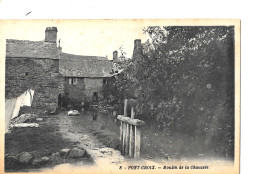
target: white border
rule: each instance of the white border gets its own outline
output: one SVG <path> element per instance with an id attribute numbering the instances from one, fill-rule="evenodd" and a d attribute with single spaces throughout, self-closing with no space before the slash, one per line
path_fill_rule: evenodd
<path id="1" fill-rule="evenodd" d="M 47 19 L 51 18 L 58 19 L 73 19 L 77 18 L 82 19 L 116 18 L 120 19 L 137 18 L 139 19 L 144 18 L 192 18 L 232 18 L 241 19 L 241 80 L 242 84 L 241 89 L 241 141 L 241 173 L 257 173 L 259 164 L 259 151 L 260 143 L 259 139 L 260 125 L 260 114 L 258 110 L 260 102 L 258 101 L 260 94 L 259 90 L 260 60 L 259 52 L 260 48 L 259 39 L 260 22 L 259 5 L 256 1 L 245 1 L 242 3 L 236 0 L 225 0 L 211 1 L 205 0 L 189 1 L 185 0 L 177 1 L 170 0 L 154 1 L 138 0 L 126 1 L 118 0 L 102 1 L 98 0 L 84 1 L 73 0 L 69 1 L 64 1 L 45 0 L 34 2 L 31 0 L 0 0 L 0 19 Z M 24 15 L 30 11 L 33 12 L 27 16 Z"/>

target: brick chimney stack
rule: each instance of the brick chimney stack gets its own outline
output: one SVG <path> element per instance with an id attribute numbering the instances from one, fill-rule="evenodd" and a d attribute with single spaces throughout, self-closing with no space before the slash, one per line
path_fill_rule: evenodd
<path id="1" fill-rule="evenodd" d="M 137 39 L 134 41 L 134 45 L 133 58 L 134 59 L 138 58 L 143 55 L 142 52 L 142 48 L 141 39 Z"/>
<path id="2" fill-rule="evenodd" d="M 57 43 L 55 42 L 57 42 L 57 31 L 58 33 L 57 27 L 47 27 L 45 31 L 45 42 Z"/>
<path id="3" fill-rule="evenodd" d="M 118 61 L 118 51 L 113 51 L 113 61 L 116 62 Z"/>

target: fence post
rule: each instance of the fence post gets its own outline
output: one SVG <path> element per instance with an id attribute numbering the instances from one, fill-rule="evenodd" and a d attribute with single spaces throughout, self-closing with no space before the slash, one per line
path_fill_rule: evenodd
<path id="1" fill-rule="evenodd" d="M 133 125 L 129 125 L 130 127 L 130 135 L 129 150 L 129 156 L 132 157 L 134 156 L 134 130 Z M 132 106 L 131 111 L 131 119 L 134 119 L 134 113 L 135 115 L 134 110 L 134 109 Z"/>
<path id="2" fill-rule="evenodd" d="M 123 131 L 123 135 L 122 139 L 123 137 L 122 142 L 122 151 L 123 155 L 125 155 L 125 151 L 126 141 L 126 124 L 127 123 L 123 122 L 123 128 L 122 126 Z"/>
<path id="3" fill-rule="evenodd" d="M 127 116 L 127 105 L 128 101 L 129 100 L 125 99 L 124 104 L 124 116 L 128 117 Z"/>
<path id="4" fill-rule="evenodd" d="M 134 158 L 140 158 L 140 150 L 141 136 L 141 129 L 137 127 L 139 126 L 135 126 L 135 147 Z"/>
<path id="5" fill-rule="evenodd" d="M 122 125 L 122 151 L 123 155 L 125 155 L 126 149 L 127 133 L 126 128 L 127 130 L 127 123 L 123 122 Z M 125 99 L 124 102 L 124 116 L 127 117 L 127 99 Z"/>
<path id="6" fill-rule="evenodd" d="M 142 120 L 134 119 L 135 115 L 134 111 L 134 107 L 131 107 L 131 118 L 127 117 L 127 104 L 128 100 L 126 98 L 124 101 L 124 115 L 118 115 L 117 119 L 118 118 L 121 122 L 120 127 L 120 140 L 122 144 L 122 148 L 121 151 L 123 155 L 128 155 L 137 159 L 140 158 L 140 154 L 141 138 L 141 129 L 140 127 L 145 124 Z"/>
<path id="7" fill-rule="evenodd" d="M 130 126 L 127 122 L 126 124 L 126 128 L 125 126 L 126 132 L 126 136 L 125 149 L 125 155 L 128 155 L 129 153 L 129 126 Z"/>
<path id="8" fill-rule="evenodd" d="M 120 121 L 120 141 L 122 144 L 123 136 L 123 121 Z"/>

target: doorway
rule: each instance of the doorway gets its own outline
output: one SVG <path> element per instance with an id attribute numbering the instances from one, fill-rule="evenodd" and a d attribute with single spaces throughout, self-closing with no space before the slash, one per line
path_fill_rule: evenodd
<path id="1" fill-rule="evenodd" d="M 93 102 L 97 102 L 98 100 L 98 92 L 94 92 L 93 95 Z"/>

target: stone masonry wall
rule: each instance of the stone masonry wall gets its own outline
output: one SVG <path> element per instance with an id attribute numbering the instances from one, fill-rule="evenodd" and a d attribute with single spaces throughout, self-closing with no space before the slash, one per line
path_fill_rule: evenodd
<path id="1" fill-rule="evenodd" d="M 57 108 L 58 102 L 59 86 L 61 86 L 62 78 L 59 72 L 59 64 L 57 59 L 42 59 L 36 58 L 38 59 L 28 58 L 7 58 L 6 61 L 5 91 L 5 95 L 6 99 L 11 98 L 17 97 L 21 94 L 28 89 L 32 89 L 36 91 L 35 92 L 33 100 L 32 107 L 22 107 L 22 110 L 27 108 L 30 112 L 37 113 L 42 113 L 46 111 L 50 111 Z"/>
<path id="2" fill-rule="evenodd" d="M 93 94 L 94 92 L 98 92 L 98 97 L 101 98 L 103 97 L 102 93 L 103 87 L 103 78 L 78 78 L 77 83 L 78 84 L 69 84 L 69 79 L 70 78 L 66 77 L 65 82 L 65 93 L 67 93 L 69 98 L 70 102 L 74 103 L 83 102 L 81 101 L 88 102 L 92 102 L 93 100 Z"/>

